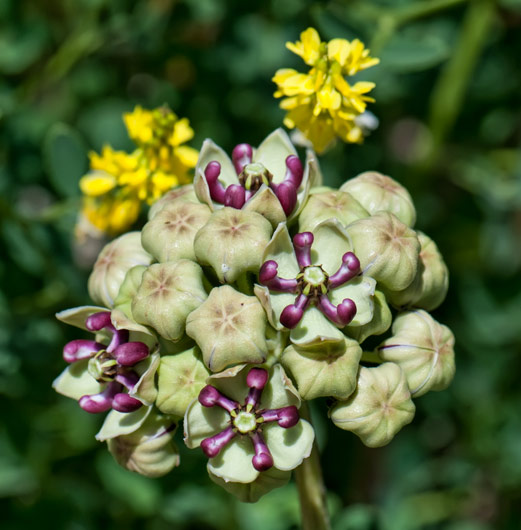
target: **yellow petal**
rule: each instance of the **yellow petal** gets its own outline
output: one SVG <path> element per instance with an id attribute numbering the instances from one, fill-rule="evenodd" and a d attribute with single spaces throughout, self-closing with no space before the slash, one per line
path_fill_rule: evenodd
<path id="1" fill-rule="evenodd" d="M 332 109 L 334 110 L 339 108 L 341 104 L 341 97 L 340 93 L 331 87 L 327 86 L 318 92 L 317 97 L 318 102 L 323 109 Z"/>
<path id="2" fill-rule="evenodd" d="M 194 135 L 194 130 L 190 127 L 188 118 L 182 118 L 175 123 L 173 132 L 169 142 L 173 146 L 177 146 L 188 141 L 192 139 Z"/>
<path id="3" fill-rule="evenodd" d="M 182 164 L 189 168 L 192 168 L 196 166 L 199 154 L 197 150 L 188 146 L 179 146 L 174 149 L 174 155 L 180 160 Z"/>
<path id="4" fill-rule="evenodd" d="M 336 60 L 343 67 L 349 55 L 350 49 L 350 44 L 348 40 L 338 38 L 330 40 L 327 47 L 328 49 L 328 56 L 330 60 Z"/>
<path id="5" fill-rule="evenodd" d="M 310 27 L 303 31 L 300 35 L 301 40 L 294 43 L 289 42 L 285 44 L 289 50 L 298 55 L 309 65 L 313 65 L 320 57 L 320 48 L 321 42 L 319 34 L 315 29 Z"/>
<path id="6" fill-rule="evenodd" d="M 89 174 L 81 178 L 79 184 L 81 190 L 84 195 L 92 197 L 96 197 L 107 193 L 116 187 L 117 182 L 115 177 L 104 172 L 98 171 Z"/>

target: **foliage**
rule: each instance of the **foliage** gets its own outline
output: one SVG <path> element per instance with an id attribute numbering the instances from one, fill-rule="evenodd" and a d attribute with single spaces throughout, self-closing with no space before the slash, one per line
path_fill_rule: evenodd
<path id="1" fill-rule="evenodd" d="M 93 437 L 100 420 L 78 410 L 75 403 L 57 396 L 49 384 L 62 367 L 61 346 L 76 335 L 53 319 L 55 311 L 87 302 L 86 277 L 98 248 L 94 243 L 74 245 L 73 228 L 80 203 L 79 180 L 88 168 L 87 153 L 109 143 L 116 149 L 132 150 L 121 116 L 138 104 L 149 109 L 164 104 L 189 119 L 196 135 L 190 145 L 197 147 L 209 136 L 228 151 L 241 140 L 255 145 L 285 117 L 272 96 L 275 86 L 269 79 L 280 67 L 300 68 L 299 60 L 283 47 L 309 25 L 317 27 L 323 40 L 361 38 L 381 64 L 363 72 L 363 80 L 375 82 L 373 111 L 381 125 L 362 145 L 338 145 L 322 159 L 323 172 L 332 186 L 371 168 L 392 176 L 410 189 L 419 210 L 419 226 L 437 242 L 452 274 L 448 298 L 434 316 L 454 329 L 457 341 L 457 376 L 449 390 L 418 399 L 416 419 L 385 449 L 366 449 L 358 440 L 319 423 L 317 427 L 336 530 L 443 528 L 453 530 L 514 529 L 520 520 L 521 480 L 521 397 L 517 377 L 521 369 L 520 210 L 521 206 L 520 109 L 521 68 L 519 64 L 521 5 L 518 0 L 388 0 L 249 2 L 206 0 L 78 0 L 0 2 L 0 235 L 5 256 L 0 265 L 0 369 L 2 412 L 0 431 L 0 493 L 2 497 L 2 528 L 9 530 L 31 525 L 56 529 L 125 528 L 253 528 L 288 529 L 298 524 L 296 491 L 292 483 L 252 505 L 240 505 L 207 480 L 204 460 L 192 452 L 182 452 L 183 466 L 162 480 L 148 480 L 120 469 Z M 327 454 L 343 454 L 342 459 L 328 459 Z"/>

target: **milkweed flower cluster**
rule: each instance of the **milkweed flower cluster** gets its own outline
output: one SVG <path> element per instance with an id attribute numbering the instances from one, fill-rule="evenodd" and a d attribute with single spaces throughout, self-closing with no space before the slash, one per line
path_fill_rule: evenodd
<path id="1" fill-rule="evenodd" d="M 80 218 L 102 233 L 116 235 L 129 229 L 137 220 L 143 204 L 151 204 L 172 188 L 190 182 L 190 170 L 194 168 L 197 161 L 198 151 L 184 144 L 193 138 L 194 133 L 185 117 L 181 119 L 166 106 L 151 110 L 147 110 L 137 106 L 133 112 L 124 114 L 124 121 L 129 135 L 136 145 L 134 152 L 116 151 L 109 146 L 105 146 L 100 154 L 94 152 L 90 153 L 90 172 L 80 180 L 80 186 L 83 196 L 83 206 Z M 83 225 L 79 223 L 79 233 Z"/>
<path id="2" fill-rule="evenodd" d="M 88 412 L 108 412 L 97 438 L 106 442 L 120 465 L 152 477 L 170 472 L 181 461 L 172 437 L 182 422 L 185 445 L 207 457 L 209 478 L 242 500 L 253 502 L 272 489 L 287 483 L 293 470 L 310 456 L 315 437 L 312 424 L 302 417 L 301 408 L 316 398 L 328 398 L 330 420 L 339 428 L 353 433 L 370 448 L 385 445 L 415 416 L 414 399 L 430 391 L 444 389 L 454 376 L 454 338 L 450 330 L 429 315 L 446 297 L 448 272 L 434 241 L 414 227 L 416 212 L 409 192 L 390 177 L 370 171 L 346 181 L 338 190 L 324 186 L 315 153 L 309 149 L 302 159 L 285 133 L 279 129 L 270 134 L 257 148 L 242 142 L 229 155 L 209 139 L 204 142 L 195 169 L 194 183 L 168 192 L 153 205 L 142 230 L 122 235 L 103 248 L 89 279 L 89 294 L 96 304 L 58 313 L 59 319 L 95 334 L 66 344 L 63 355 L 69 365 L 53 384 L 58 392 L 74 399 Z M 355 45 L 347 51 L 342 43 L 328 44 L 328 52 L 346 72 L 370 64 L 372 60 Z M 294 49 L 315 66 L 325 52 L 308 30 Z M 128 127 L 144 150 L 154 139 L 140 123 L 149 119 L 137 112 Z M 334 112 L 334 92 L 312 103 Z"/>
<path id="3" fill-rule="evenodd" d="M 357 118 L 366 111 L 367 103 L 375 101 L 368 94 L 375 86 L 373 82 L 359 81 L 351 84 L 345 79 L 379 63 L 379 59 L 370 57 L 369 52 L 360 40 L 333 39 L 328 42 L 322 42 L 318 33 L 314 28 L 309 28 L 301 33 L 300 40 L 295 43 L 288 42 L 286 46 L 294 53 L 302 58 L 307 65 L 311 67 L 308 73 L 301 73 L 293 69 L 286 68 L 278 70 L 272 79 L 277 85 L 276 98 L 283 98 L 280 104 L 281 108 L 287 111 L 284 123 L 287 127 L 299 129 L 312 144 L 317 153 L 323 153 L 337 136 L 347 143 L 360 143 L 363 139 L 363 128 Z"/>

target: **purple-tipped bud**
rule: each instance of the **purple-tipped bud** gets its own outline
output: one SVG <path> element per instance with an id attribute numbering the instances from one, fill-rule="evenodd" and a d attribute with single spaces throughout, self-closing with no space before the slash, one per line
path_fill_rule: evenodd
<path id="1" fill-rule="evenodd" d="M 230 207 L 241 209 L 244 204 L 246 200 L 246 196 L 245 189 L 241 186 L 237 184 L 232 184 L 227 187 L 225 192 L 224 199 L 224 205 Z"/>
<path id="2" fill-rule="evenodd" d="M 299 233 L 294 236 L 293 241 L 294 248 L 297 260 L 300 267 L 306 267 L 311 265 L 311 247 L 315 238 L 311 232 L 302 232 L 304 233 Z"/>
<path id="3" fill-rule="evenodd" d="M 259 281 L 264 285 L 268 283 L 277 276 L 278 268 L 278 264 L 273 260 L 269 260 L 262 264 L 259 274 Z"/>
<path id="4" fill-rule="evenodd" d="M 121 372 L 116 375 L 115 380 L 120 383 L 124 386 L 130 391 L 132 391 L 139 380 L 139 376 L 135 371 L 130 370 L 130 371 Z"/>
<path id="5" fill-rule="evenodd" d="M 63 353 L 64 360 L 69 363 L 72 363 L 83 359 L 87 359 L 95 355 L 97 351 L 103 349 L 104 345 L 91 340 L 78 339 L 69 342 L 64 346 Z"/>
<path id="6" fill-rule="evenodd" d="M 94 332 L 99 331 L 104 328 L 114 329 L 111 320 L 111 313 L 107 311 L 92 314 L 87 318 L 85 322 L 86 328 L 90 331 Z"/>
<path id="7" fill-rule="evenodd" d="M 120 345 L 126 343 L 129 338 L 129 331 L 125 329 L 117 330 L 114 328 L 112 328 L 113 334 L 110 344 L 106 348 L 109 353 L 113 353 Z"/>
<path id="8" fill-rule="evenodd" d="M 274 260 L 267 260 L 261 267 L 259 274 L 259 282 L 263 285 L 267 286 L 272 291 L 286 292 L 295 293 L 299 282 L 295 279 L 285 279 L 277 277 L 278 265 Z"/>
<path id="9" fill-rule="evenodd" d="M 268 380 L 268 373 L 265 369 L 259 368 L 252 368 L 249 372 L 247 376 L 246 382 L 250 389 L 245 401 L 245 404 L 254 407 L 260 402 L 262 391 L 266 384 Z"/>
<path id="10" fill-rule="evenodd" d="M 319 296 L 318 307 L 327 318 L 337 325 L 342 327 L 350 323 L 356 314 L 356 305 L 354 301 L 350 299 L 344 299 L 337 307 L 332 303 L 326 295 Z"/>
<path id="11" fill-rule="evenodd" d="M 287 166 L 284 182 L 288 182 L 292 184 L 295 189 L 298 189 L 302 181 L 303 175 L 303 169 L 302 164 L 300 160 L 297 156 L 293 155 L 289 155 L 286 159 L 286 168 Z"/>
<path id="12" fill-rule="evenodd" d="M 330 288 L 335 288 L 345 283 L 352 278 L 359 274 L 360 270 L 360 262 L 354 253 L 348 252 L 343 255 L 342 260 L 342 264 L 336 273 L 330 277 Z"/>
<path id="13" fill-rule="evenodd" d="M 286 428 L 290 428 L 296 425 L 300 419 L 299 416 L 298 410 L 296 406 L 288 406 L 277 410 L 278 414 L 278 423 L 280 427 Z"/>
<path id="14" fill-rule="evenodd" d="M 265 471 L 271 468 L 274 464 L 273 459 L 269 450 L 261 434 L 259 433 L 254 433 L 251 438 L 252 440 L 255 453 L 254 457 L 252 459 L 252 463 L 255 469 L 260 472 Z"/>
<path id="15" fill-rule="evenodd" d="M 112 408 L 112 403 L 115 395 L 121 390 L 121 386 L 117 383 L 111 382 L 104 391 L 97 394 L 82 396 L 79 400 L 79 404 L 82 409 L 90 413 L 99 413 L 104 412 Z"/>
<path id="16" fill-rule="evenodd" d="M 113 353 L 114 356 L 119 364 L 123 366 L 132 366 L 149 356 L 149 349 L 143 342 L 126 342 L 117 346 Z"/>
<path id="17" fill-rule="evenodd" d="M 206 407 L 212 407 L 216 405 L 221 407 L 229 412 L 231 412 L 239 407 L 238 403 L 228 398 L 222 394 L 214 387 L 210 385 L 206 385 L 199 393 L 198 399 L 201 404 Z"/>
<path id="18" fill-rule="evenodd" d="M 284 181 L 276 187 L 274 191 L 281 205 L 284 212 L 287 217 L 291 214 L 295 207 L 297 200 L 297 194 L 296 187 L 290 182 Z"/>
<path id="19" fill-rule="evenodd" d="M 217 456 L 220 452 L 236 435 L 231 426 L 212 437 L 204 439 L 201 443 L 201 447 L 203 451 L 208 458 L 212 458 Z"/>
<path id="20" fill-rule="evenodd" d="M 224 203 L 225 195 L 225 189 L 223 185 L 219 182 L 218 178 L 220 174 L 221 170 L 221 166 L 219 162 L 215 161 L 209 162 L 204 171 L 206 180 L 209 188 L 210 194 L 212 199 L 222 204 Z"/>
<path id="21" fill-rule="evenodd" d="M 262 390 L 265 386 L 268 380 L 268 374 L 267 370 L 260 368 L 251 368 L 247 376 L 246 382 L 248 387 L 257 389 Z"/>
<path id="22" fill-rule="evenodd" d="M 114 396 L 112 404 L 112 408 L 117 411 L 124 413 L 132 412 L 136 410 L 142 406 L 142 402 L 137 399 L 132 397 L 125 393 L 119 393 Z"/>
<path id="23" fill-rule="evenodd" d="M 237 175 L 240 175 L 246 165 L 252 162 L 253 151 L 251 146 L 247 143 L 243 143 L 237 145 L 232 152 L 232 159 Z"/>
<path id="24" fill-rule="evenodd" d="M 303 309 L 299 308 L 294 304 L 286 306 L 282 312 L 280 316 L 280 322 L 285 328 L 292 329 L 296 327 L 302 318 L 304 313 Z"/>

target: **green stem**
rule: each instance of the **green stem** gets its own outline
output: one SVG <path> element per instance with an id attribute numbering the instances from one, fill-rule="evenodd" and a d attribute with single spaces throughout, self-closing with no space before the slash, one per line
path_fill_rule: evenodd
<path id="1" fill-rule="evenodd" d="M 315 440 L 311 454 L 295 471 L 296 482 L 298 489 L 302 520 L 302 530 L 330 530 L 331 527 L 326 502 L 326 489 L 323 481 L 319 455 L 317 445 Z M 311 418 L 309 409 L 307 403 L 303 402 L 299 411 L 301 417 L 311 423 Z"/>

